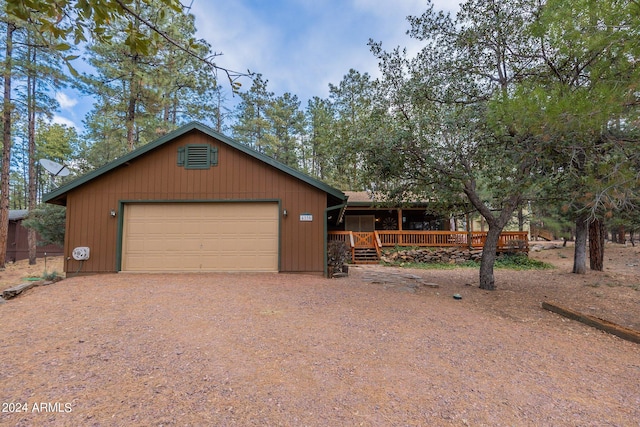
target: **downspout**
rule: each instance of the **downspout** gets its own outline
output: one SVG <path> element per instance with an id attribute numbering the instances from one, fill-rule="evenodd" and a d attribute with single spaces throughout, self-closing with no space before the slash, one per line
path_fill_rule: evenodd
<path id="1" fill-rule="evenodd" d="M 328 246 L 328 212 L 333 210 L 340 209 L 338 219 L 338 223 L 342 222 L 342 218 L 347 205 L 346 201 L 341 204 L 328 207 L 325 210 L 324 219 L 324 223 L 323 254 L 323 274 L 326 278 L 328 275 L 328 270 L 327 266 L 328 258 L 327 252 Z"/>

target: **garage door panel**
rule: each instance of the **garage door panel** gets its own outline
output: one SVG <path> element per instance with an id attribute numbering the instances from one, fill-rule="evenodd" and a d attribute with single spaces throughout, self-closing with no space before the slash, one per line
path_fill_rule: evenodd
<path id="1" fill-rule="evenodd" d="M 277 271 L 278 257 L 278 205 L 274 203 L 164 203 L 160 204 L 139 204 L 125 205 L 123 234 L 122 271 Z"/>
<path id="2" fill-rule="evenodd" d="M 141 255 L 147 254 L 171 252 L 181 252 L 192 251 L 196 252 L 200 250 L 200 238 L 198 237 L 185 236 L 183 239 L 166 237 L 164 238 L 146 238 L 142 235 L 129 238 L 128 253 L 132 254 L 137 253 Z"/>
<path id="3" fill-rule="evenodd" d="M 203 249 L 212 250 L 218 250 L 222 253 L 234 251 L 233 252 L 243 253 L 250 252 L 257 254 L 256 252 L 267 252 L 271 254 L 277 252 L 277 248 L 273 243 L 272 239 L 263 238 L 259 239 L 244 237 L 238 237 L 230 236 L 225 238 L 217 239 L 213 241 L 203 243 Z"/>
<path id="4" fill-rule="evenodd" d="M 272 271 L 272 257 L 268 256 L 257 256 L 251 258 L 251 263 L 246 266 L 242 271 L 252 271 L 259 272 Z M 237 263 L 235 254 L 228 253 L 214 257 L 202 257 L 202 265 L 220 264 L 223 266 L 233 266 Z M 216 271 L 229 271 L 229 268 L 221 268 Z M 235 267 L 231 271 L 237 271 Z"/>

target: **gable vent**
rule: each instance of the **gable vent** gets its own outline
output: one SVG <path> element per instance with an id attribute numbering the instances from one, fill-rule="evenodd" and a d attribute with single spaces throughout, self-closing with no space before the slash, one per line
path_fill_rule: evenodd
<path id="1" fill-rule="evenodd" d="M 177 165 L 185 168 L 186 169 L 208 169 L 212 166 L 217 166 L 218 162 L 218 148 L 203 144 L 197 145 L 188 145 L 178 148 L 178 156 Z"/>

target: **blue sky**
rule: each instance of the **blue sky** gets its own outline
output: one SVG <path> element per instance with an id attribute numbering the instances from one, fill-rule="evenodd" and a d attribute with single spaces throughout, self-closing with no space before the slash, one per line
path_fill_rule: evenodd
<path id="1" fill-rule="evenodd" d="M 377 77 L 377 62 L 366 45 L 369 39 L 382 42 L 385 49 L 390 50 L 398 46 L 407 47 L 410 52 L 417 52 L 420 44 L 406 35 L 408 27 L 406 16 L 422 14 L 426 8 L 425 0 L 182 0 L 196 17 L 197 37 L 206 40 L 214 51 L 223 53 L 216 61 L 221 66 L 238 71 L 261 73 L 268 82 L 268 90 L 278 95 L 289 92 L 298 96 L 304 109 L 308 100 L 314 96 L 327 98 L 329 83 L 337 85 L 351 68 Z M 83 117 L 91 107 L 91 99 L 67 89 L 57 96 L 62 108 L 54 121 L 82 128 Z M 459 0 L 434 0 L 435 9 L 456 12 Z M 247 90 L 251 82 L 245 79 L 243 84 Z"/>

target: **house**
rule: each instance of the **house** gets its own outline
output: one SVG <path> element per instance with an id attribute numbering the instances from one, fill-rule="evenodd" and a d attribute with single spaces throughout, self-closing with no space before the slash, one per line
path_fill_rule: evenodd
<path id="1" fill-rule="evenodd" d="M 5 262 L 13 262 L 29 258 L 28 241 L 28 230 L 22 225 L 22 221 L 28 216 L 28 210 L 9 210 L 9 221 L 6 256 Z M 58 256 L 63 254 L 63 248 L 58 245 L 51 245 L 39 246 L 36 247 L 36 257 L 53 256 Z M 40 236 L 36 234 L 36 240 L 41 241 Z"/>
<path id="2" fill-rule="evenodd" d="M 347 198 L 344 193 L 278 162 L 198 123 L 191 123 L 45 195 L 44 202 L 66 206 L 65 271 L 84 273 L 131 272 L 289 272 L 326 273 L 327 230 L 341 219 Z"/>

